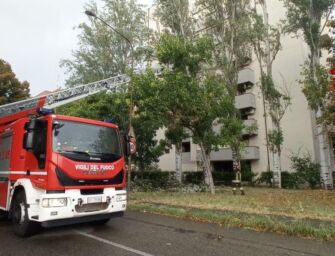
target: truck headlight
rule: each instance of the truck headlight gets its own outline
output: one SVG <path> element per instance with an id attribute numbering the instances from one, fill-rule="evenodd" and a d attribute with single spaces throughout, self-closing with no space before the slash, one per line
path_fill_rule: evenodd
<path id="1" fill-rule="evenodd" d="M 42 207 L 46 207 L 44 208 L 51 207 L 62 207 L 67 206 L 67 198 L 46 198 L 42 200 Z"/>
<path id="2" fill-rule="evenodd" d="M 126 201 L 127 197 L 127 195 L 125 194 L 119 194 L 117 195 L 116 196 L 116 201 L 118 202 L 122 201 Z"/>

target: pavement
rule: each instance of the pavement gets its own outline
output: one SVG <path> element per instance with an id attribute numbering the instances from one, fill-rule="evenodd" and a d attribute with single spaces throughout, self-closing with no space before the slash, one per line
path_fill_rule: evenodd
<path id="1" fill-rule="evenodd" d="M 288 255 L 292 256 L 299 255 L 325 255 L 330 256 L 335 255 L 335 242 L 325 242 L 303 239 L 276 234 L 243 229 L 222 227 L 215 224 L 200 223 L 168 217 L 144 213 L 140 213 L 128 211 L 123 218 L 116 218 L 104 225 L 95 225 L 91 224 L 77 225 L 47 229 L 32 237 L 23 239 L 15 236 L 11 229 L 11 223 L 7 221 L 0 221 L 0 255 L 44 256 L 69 255 L 111 256 L 136 255 L 148 256 L 155 255 L 180 255 L 184 256 L 211 255 L 238 256 L 245 255 L 265 256 Z"/>

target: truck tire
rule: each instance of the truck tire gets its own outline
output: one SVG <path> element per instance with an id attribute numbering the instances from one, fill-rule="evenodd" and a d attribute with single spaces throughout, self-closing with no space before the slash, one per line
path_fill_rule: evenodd
<path id="1" fill-rule="evenodd" d="M 8 213 L 6 211 L 0 210 L 0 221 L 7 220 L 8 220 Z"/>
<path id="2" fill-rule="evenodd" d="M 25 191 L 21 190 L 15 195 L 11 208 L 11 217 L 13 225 L 14 233 L 18 236 L 23 237 L 27 237 L 32 235 L 36 233 L 40 230 L 40 227 L 39 223 L 35 222 L 29 220 L 28 215 L 26 199 Z"/>

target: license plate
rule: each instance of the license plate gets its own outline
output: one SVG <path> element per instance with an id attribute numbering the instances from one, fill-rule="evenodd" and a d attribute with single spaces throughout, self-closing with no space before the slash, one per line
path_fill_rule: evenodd
<path id="1" fill-rule="evenodd" d="M 101 203 L 102 201 L 102 197 L 100 196 L 98 197 L 89 197 L 87 200 L 87 202 L 88 204 L 93 203 Z"/>

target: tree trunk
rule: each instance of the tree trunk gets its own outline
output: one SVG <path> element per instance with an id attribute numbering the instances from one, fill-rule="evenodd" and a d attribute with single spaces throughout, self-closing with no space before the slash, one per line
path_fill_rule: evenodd
<path id="1" fill-rule="evenodd" d="M 282 187 L 281 180 L 281 157 L 279 152 L 277 151 L 279 150 L 274 150 L 276 151 L 272 152 L 273 160 L 273 186 L 276 187 L 280 188 Z"/>
<path id="2" fill-rule="evenodd" d="M 200 146 L 202 157 L 204 169 L 204 177 L 205 183 L 208 187 L 209 186 L 211 194 L 215 194 L 215 188 L 212 174 L 211 170 L 210 161 L 210 155 L 208 152 L 207 154 L 204 147 L 201 143 L 199 146 Z"/>
<path id="3" fill-rule="evenodd" d="M 175 146 L 175 156 L 176 174 L 176 180 L 181 183 L 182 183 L 182 150 L 181 143 L 177 143 Z"/>
<path id="4" fill-rule="evenodd" d="M 269 34 L 269 17 L 267 9 L 267 4 L 266 0 L 261 0 L 260 2 L 262 7 L 264 19 L 264 23 L 266 31 L 265 42 L 266 50 L 265 57 L 267 72 L 267 79 L 271 79 L 272 81 L 272 71 L 271 54 L 271 50 Z M 281 164 L 280 149 L 281 145 L 273 145 L 274 149 L 272 153 L 272 157 L 273 161 L 272 163 L 273 179 L 273 183 L 275 187 L 277 187 L 281 188 Z M 280 123 L 276 124 L 272 117 L 272 125 L 273 129 L 277 129 L 279 131 L 280 127 Z M 268 103 L 272 104 L 272 101 Z M 277 149 L 275 148 L 278 147 Z"/>
<path id="5" fill-rule="evenodd" d="M 266 55 L 265 53 L 266 58 L 266 62 L 267 72 L 268 76 L 272 77 L 272 73 L 271 56 L 271 51 L 269 35 L 269 21 L 268 16 L 267 5 L 266 0 L 261 0 L 260 2 L 262 7 L 264 19 L 264 23 L 266 31 L 265 43 L 266 47 Z"/>
<path id="6" fill-rule="evenodd" d="M 265 133 L 266 146 L 267 158 L 267 169 L 265 169 L 269 172 L 271 171 L 270 166 L 270 156 L 269 143 L 268 126 L 267 114 L 266 105 L 265 96 L 264 79 L 262 79 L 262 98 L 263 108 L 264 116 L 263 114 L 264 119 Z M 262 76 L 264 76 L 263 72 L 262 71 Z M 261 66 L 262 66 L 261 62 L 260 65 Z"/>
<path id="7" fill-rule="evenodd" d="M 317 135 L 319 150 L 320 158 L 321 174 L 320 172 L 321 179 L 321 183 L 324 189 L 333 189 L 333 181 L 332 172 L 329 165 L 329 159 L 327 156 L 328 151 L 329 153 L 329 149 L 326 137 L 322 124 L 317 124 L 316 131 L 317 129 Z M 317 119 L 321 117 L 323 112 L 319 109 L 316 113 L 316 117 Z"/>
<path id="8" fill-rule="evenodd" d="M 333 183 L 332 172 L 330 168 L 329 158 L 326 157 L 329 153 L 329 149 L 327 143 L 327 135 L 326 135 L 322 124 L 317 124 L 316 128 L 317 134 L 318 146 L 320 158 L 320 164 L 321 168 L 320 173 L 321 179 L 321 183 L 324 189 L 333 189 Z M 319 66 L 320 60 L 319 53 L 315 44 L 312 39 L 313 47 L 311 50 L 311 67 L 313 74 L 314 82 L 318 85 L 317 68 Z M 316 119 L 318 120 L 323 114 L 320 106 L 315 112 Z M 312 25 L 314 21 L 312 18 Z"/>
<path id="9" fill-rule="evenodd" d="M 232 154 L 233 166 L 233 170 L 236 176 L 237 177 L 241 177 L 241 165 L 240 160 L 238 156 L 238 150 L 236 148 L 232 147 Z"/>

